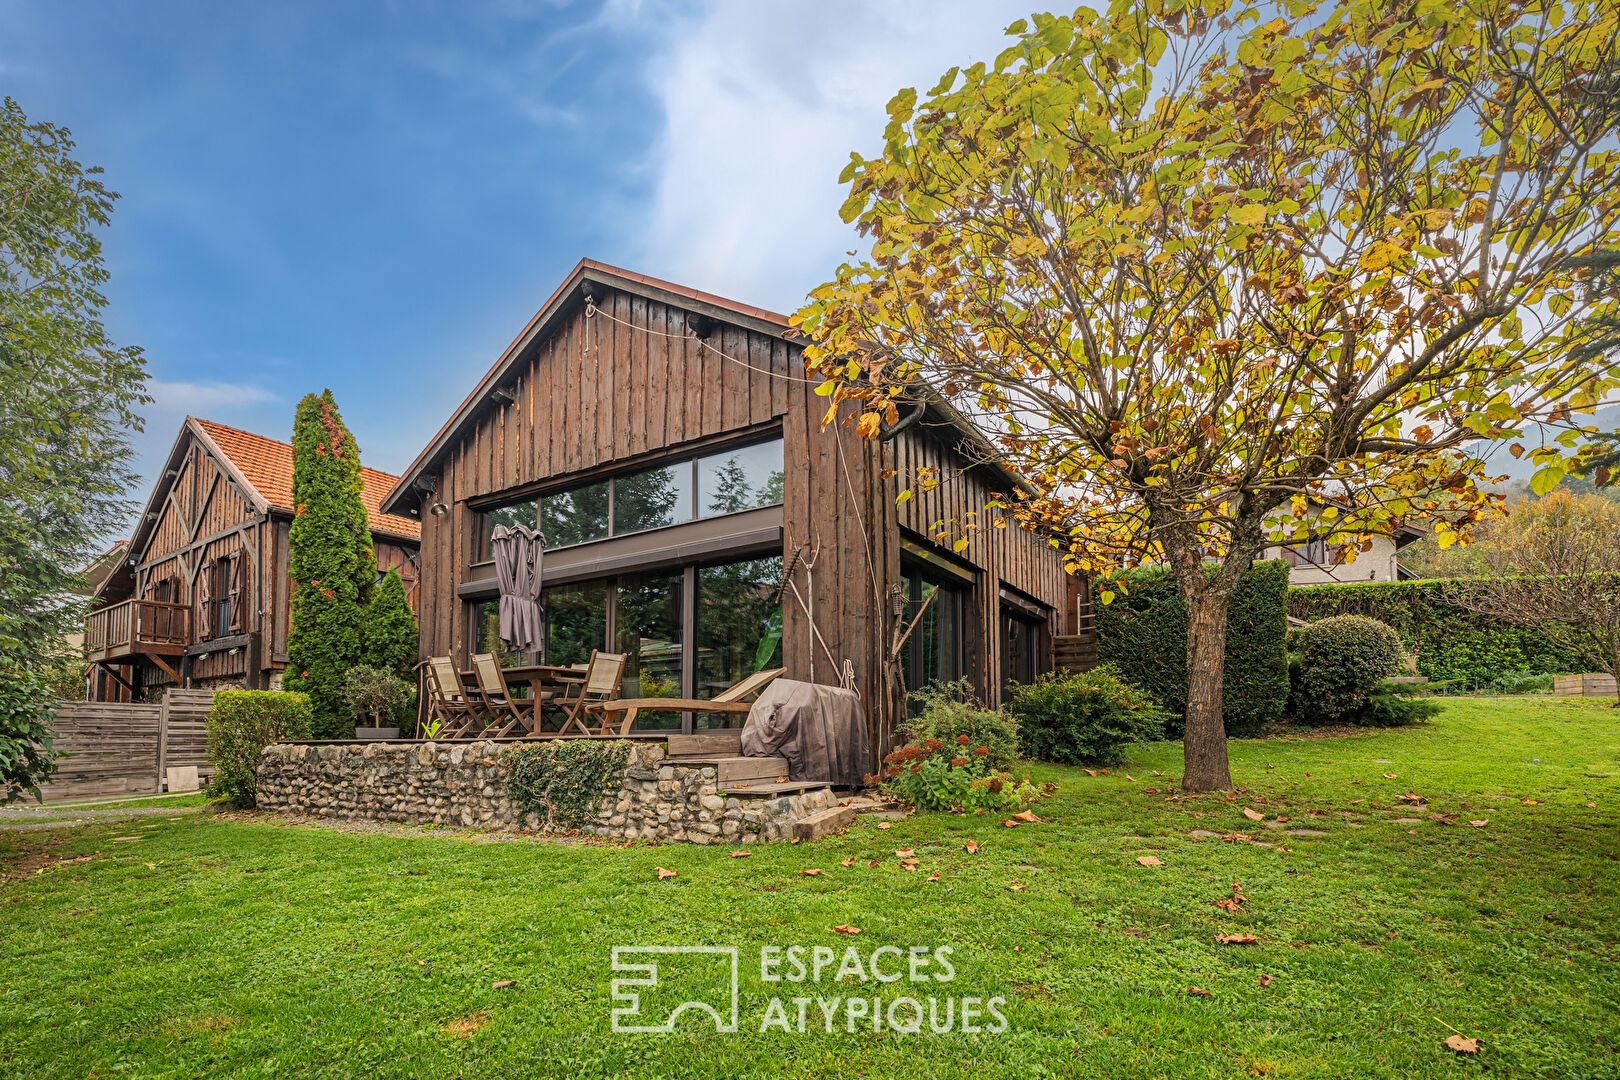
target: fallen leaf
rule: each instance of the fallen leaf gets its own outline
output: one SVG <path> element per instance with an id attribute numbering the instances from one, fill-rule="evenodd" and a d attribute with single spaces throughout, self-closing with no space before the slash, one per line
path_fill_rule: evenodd
<path id="1" fill-rule="evenodd" d="M 800 876 L 818 876 L 822 871 L 818 869 L 806 869 L 799 871 Z"/>
<path id="2" fill-rule="evenodd" d="M 515 980 L 504 980 L 495 982 L 492 985 L 492 989 L 498 990 L 510 987 L 515 984 Z"/>
<path id="3" fill-rule="evenodd" d="M 1588 802 L 1590 803 L 1585 804 L 1586 808 L 1596 808 L 1596 803 L 1592 802 Z"/>
<path id="4" fill-rule="evenodd" d="M 900 863 L 901 868 L 907 872 L 916 872 L 919 864 L 919 860 L 913 859 L 902 859 Z"/>
<path id="5" fill-rule="evenodd" d="M 869 860 L 869 867 L 877 867 L 879 864 L 879 860 Z"/>
<path id="6" fill-rule="evenodd" d="M 1238 912 L 1239 908 L 1239 900 L 1230 898 L 1224 898 L 1213 903 L 1215 906 L 1234 914 Z"/>
<path id="7" fill-rule="evenodd" d="M 1274 977 L 1263 973 L 1259 977 L 1259 984 L 1261 988 L 1265 988 L 1275 981 Z"/>
<path id="8" fill-rule="evenodd" d="M 1391 780 L 1397 779 L 1397 774 L 1382 774 L 1383 778 Z"/>
<path id="9" fill-rule="evenodd" d="M 1281 823 L 1287 823 L 1290 819 L 1286 816 L 1278 816 L 1275 820 Z"/>
<path id="10" fill-rule="evenodd" d="M 1249 834 L 1235 833 L 1231 833 L 1222 836 L 1220 839 L 1226 842 L 1249 842 L 1252 838 Z"/>
<path id="11" fill-rule="evenodd" d="M 887 821 L 882 821 L 878 823 L 877 828 L 884 830 L 891 829 L 891 823 Z"/>
<path id="12" fill-rule="evenodd" d="M 1147 932 L 1138 929 L 1130 928 L 1124 928 L 1121 932 L 1140 938 L 1145 938 L 1148 936 Z"/>
<path id="13" fill-rule="evenodd" d="M 1246 933 L 1218 934 L 1215 941 L 1220 944 L 1253 945 L 1258 944 L 1258 939 L 1255 935 Z"/>
<path id="14" fill-rule="evenodd" d="M 1264 819 L 1264 815 L 1256 811 L 1249 807 L 1244 807 L 1242 811 L 1244 816 L 1250 820 L 1255 821 L 1260 821 Z"/>
<path id="15" fill-rule="evenodd" d="M 1304 773 L 1305 778 L 1312 778 L 1312 774 L 1308 772 Z"/>
<path id="16" fill-rule="evenodd" d="M 1082 770 L 1089 776 L 1094 777 L 1098 775 L 1095 770 L 1087 769 Z"/>
<path id="17" fill-rule="evenodd" d="M 845 923 L 844 925 L 838 925 L 833 927 L 834 932 L 849 935 L 859 934 L 861 930 Z"/>
<path id="18" fill-rule="evenodd" d="M 1444 1046 L 1458 1053 L 1471 1054 L 1477 1054 L 1481 1047 L 1480 1039 L 1468 1038 L 1454 1034 L 1444 1039 Z"/>
<path id="19" fill-rule="evenodd" d="M 1431 820 L 1446 825 L 1456 825 L 1457 821 L 1453 816 L 1445 815 L 1431 814 Z"/>
<path id="20" fill-rule="evenodd" d="M 840 865 L 847 868 L 853 865 L 856 859 L 852 856 L 842 861 Z"/>
<path id="21" fill-rule="evenodd" d="M 658 879 L 661 880 L 677 876 L 678 871 L 666 869 L 660 866 L 655 868 L 656 870 Z"/>
<path id="22" fill-rule="evenodd" d="M 1146 787 L 1142 790 L 1147 794 L 1151 794 L 1155 795 L 1160 794 L 1160 790 L 1155 787 Z"/>
<path id="23" fill-rule="evenodd" d="M 1151 774 L 1157 777 L 1163 775 L 1159 770 L 1154 770 Z"/>
<path id="24" fill-rule="evenodd" d="M 737 851 L 732 851 L 728 854 L 733 858 L 742 858 L 751 857 L 752 851 L 742 850 Z"/>
<path id="25" fill-rule="evenodd" d="M 1482 819 L 1478 820 L 1472 820 L 1468 823 L 1473 827 L 1478 828 L 1486 827 L 1489 823 L 1489 819 Z"/>
<path id="26" fill-rule="evenodd" d="M 975 840 L 969 839 L 964 845 L 964 850 L 969 854 L 975 854 L 979 851 L 979 846 Z"/>
<path id="27" fill-rule="evenodd" d="M 1399 937 L 1398 931 L 1390 931 L 1387 936 L 1390 939 L 1395 939 Z"/>
<path id="28" fill-rule="evenodd" d="M 1015 881 L 1015 882 L 1007 887 L 1009 891 L 1021 891 L 1027 889 L 1027 885 Z"/>
<path id="29" fill-rule="evenodd" d="M 1119 774 L 1121 775 L 1130 782 L 1137 782 L 1134 777 L 1128 774 Z"/>
<path id="30" fill-rule="evenodd" d="M 926 880 L 928 882 L 934 882 L 940 880 L 941 875 L 938 871 L 934 871 Z"/>
<path id="31" fill-rule="evenodd" d="M 1539 805 L 1538 800 L 1531 799 L 1527 797 L 1522 797 L 1520 801 L 1525 805 Z"/>
<path id="32" fill-rule="evenodd" d="M 894 853 L 897 858 L 904 859 L 909 859 L 914 857 L 915 853 L 914 849 L 908 848 L 906 849 L 897 849 Z"/>
<path id="33" fill-rule="evenodd" d="M 1165 865 L 1162 859 L 1152 855 L 1145 855 L 1137 858 L 1137 861 L 1140 865 L 1149 867 Z"/>
<path id="34" fill-rule="evenodd" d="M 1009 819 L 1005 819 L 1000 823 L 1007 828 L 1018 828 L 1018 822 Z"/>
<path id="35" fill-rule="evenodd" d="M 1031 823 L 1040 823 L 1042 820 L 1030 810 L 1026 810 L 1019 813 L 1012 815 L 1013 818 L 1020 821 Z"/>
<path id="36" fill-rule="evenodd" d="M 1210 991 L 1194 986 L 1188 986 L 1185 992 L 1189 995 L 1194 996 L 1212 996 Z"/>
<path id="37" fill-rule="evenodd" d="M 1205 815 L 1203 811 L 1194 811 L 1195 818 L 1202 819 Z"/>

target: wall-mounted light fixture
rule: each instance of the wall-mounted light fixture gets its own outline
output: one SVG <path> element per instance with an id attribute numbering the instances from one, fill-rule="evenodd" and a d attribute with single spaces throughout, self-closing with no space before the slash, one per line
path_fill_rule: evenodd
<path id="1" fill-rule="evenodd" d="M 502 386 L 495 389 L 491 392 L 491 397 L 495 399 L 509 404 L 515 403 L 516 399 L 514 392 L 510 388 Z"/>
<path id="2" fill-rule="evenodd" d="M 439 517 L 445 517 L 449 512 L 449 508 L 444 502 L 434 502 L 429 511 L 432 516 Z"/>

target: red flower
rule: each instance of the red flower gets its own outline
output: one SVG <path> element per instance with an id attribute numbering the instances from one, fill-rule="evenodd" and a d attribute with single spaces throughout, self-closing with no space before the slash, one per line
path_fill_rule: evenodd
<path id="1" fill-rule="evenodd" d="M 910 767 L 910 772 L 914 774 L 920 772 L 922 765 L 920 764 L 912 764 Z"/>
<path id="2" fill-rule="evenodd" d="M 992 794 L 999 794 L 1003 789 L 1003 781 L 999 778 L 992 778 L 989 785 L 989 789 Z"/>
<path id="3" fill-rule="evenodd" d="M 927 753 L 931 754 L 943 749 L 944 744 L 936 738 L 929 738 L 922 744 L 922 750 Z"/>
<path id="4" fill-rule="evenodd" d="M 987 756 L 989 753 L 987 746 L 979 746 L 972 752 L 978 756 Z"/>
<path id="5" fill-rule="evenodd" d="M 971 740 L 967 734 L 959 734 L 956 738 L 956 742 L 960 745 L 968 745 Z"/>
<path id="6" fill-rule="evenodd" d="M 969 759 L 966 757 L 959 757 L 952 758 L 951 762 L 952 766 L 959 767 L 965 766 L 969 764 Z"/>

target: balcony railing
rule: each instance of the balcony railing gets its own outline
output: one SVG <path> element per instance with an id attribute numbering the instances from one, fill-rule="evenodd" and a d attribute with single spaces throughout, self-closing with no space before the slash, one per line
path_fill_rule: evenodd
<path id="1" fill-rule="evenodd" d="M 90 612 L 86 626 L 85 647 L 90 659 L 104 659 L 114 656 L 146 653 L 159 654 L 179 654 L 191 641 L 191 610 L 188 605 L 151 600 L 132 599 Z"/>

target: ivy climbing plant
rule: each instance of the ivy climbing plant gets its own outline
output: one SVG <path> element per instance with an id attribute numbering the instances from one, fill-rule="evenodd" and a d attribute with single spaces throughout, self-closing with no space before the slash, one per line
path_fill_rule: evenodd
<path id="1" fill-rule="evenodd" d="M 555 740 L 518 746 L 507 754 L 508 790 L 523 817 L 535 813 L 542 829 L 576 829 L 587 823 L 596 812 L 603 798 L 616 789 L 631 751 L 628 740 Z"/>

